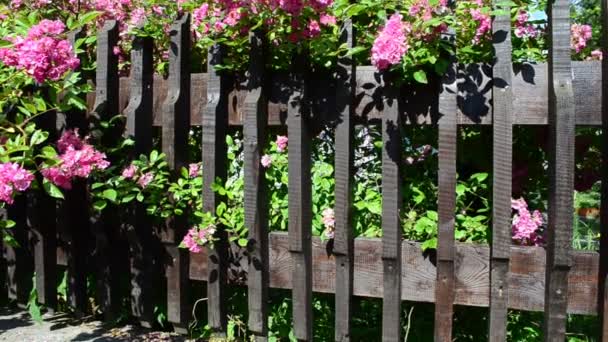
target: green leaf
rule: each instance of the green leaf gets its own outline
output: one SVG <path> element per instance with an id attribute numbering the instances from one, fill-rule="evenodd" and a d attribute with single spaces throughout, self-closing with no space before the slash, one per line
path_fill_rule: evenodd
<path id="1" fill-rule="evenodd" d="M 30 139 L 30 146 L 32 147 L 40 144 L 47 140 L 48 136 L 48 132 L 47 132 L 40 130 L 36 130 L 33 134 Z"/>
<path id="2" fill-rule="evenodd" d="M 107 199 L 113 202 L 115 202 L 118 195 L 116 191 L 113 189 L 107 189 L 103 191 L 102 196 Z"/>
<path id="3" fill-rule="evenodd" d="M 57 152 L 56 151 L 53 147 L 49 146 L 44 146 L 41 150 L 42 155 L 47 158 L 49 159 L 54 158 L 57 156 Z"/>
<path id="4" fill-rule="evenodd" d="M 100 200 L 93 203 L 93 208 L 98 211 L 102 211 L 107 205 L 107 202 L 103 200 Z"/>
<path id="5" fill-rule="evenodd" d="M 437 245 L 437 238 L 435 237 L 425 241 L 421 244 L 421 248 L 423 252 L 427 250 L 428 249 L 436 249 Z"/>
<path id="6" fill-rule="evenodd" d="M 416 70 L 418 71 L 414 72 L 413 76 L 416 81 L 423 84 L 427 84 L 428 82 L 426 72 L 423 70 Z"/>
<path id="7" fill-rule="evenodd" d="M 244 238 L 239 238 L 237 241 L 237 242 L 240 247 L 246 247 L 248 244 L 248 240 Z"/>
<path id="8" fill-rule="evenodd" d="M 62 191 L 55 185 L 48 180 L 49 179 L 44 178 L 43 183 L 43 187 L 45 190 L 51 197 L 59 199 L 64 199 L 64 197 Z"/>

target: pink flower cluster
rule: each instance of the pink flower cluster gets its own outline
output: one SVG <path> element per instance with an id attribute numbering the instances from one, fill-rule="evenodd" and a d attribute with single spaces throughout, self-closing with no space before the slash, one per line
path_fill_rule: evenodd
<path id="1" fill-rule="evenodd" d="M 32 27 L 26 37 L 17 37 L 11 38 L 13 45 L 10 47 L 0 49 L 0 59 L 6 66 L 12 66 L 24 71 L 39 83 L 42 83 L 47 80 L 55 81 L 64 76 L 66 72 L 74 70 L 78 67 L 80 62 L 76 57 L 69 41 L 61 38 L 66 28 L 64 24 L 60 21 L 42 20 L 39 24 Z"/>
<path id="2" fill-rule="evenodd" d="M 470 12 L 472 19 L 478 22 L 476 32 L 472 44 L 476 45 L 480 44 L 483 38 L 485 38 L 490 34 L 491 28 L 491 15 L 484 13 L 479 9 L 471 9 Z"/>
<path id="3" fill-rule="evenodd" d="M 534 245 L 538 246 L 543 244 L 544 240 L 540 230 L 543 225 L 543 218 L 541 213 L 537 210 L 530 214 L 526 201 L 522 198 L 516 200 L 512 199 L 511 203 L 512 209 L 517 213 L 513 216 L 512 227 L 512 239 L 516 242 L 522 245 Z"/>
<path id="4" fill-rule="evenodd" d="M 266 154 L 267 155 L 262 156 L 261 160 L 261 164 L 264 168 L 268 168 L 272 163 L 272 157 L 270 155 Z"/>
<path id="5" fill-rule="evenodd" d="M 590 25 L 573 24 L 571 27 L 571 48 L 575 50 L 578 54 L 586 47 L 587 41 L 591 39 L 592 35 L 592 29 Z"/>
<path id="6" fill-rule="evenodd" d="M 0 202 L 4 202 L 8 204 L 13 204 L 14 193 L 17 191 L 21 192 L 26 190 L 30 187 L 31 183 L 34 179 L 34 175 L 33 174 L 16 163 L 7 162 L 0 164 Z"/>
<path id="7" fill-rule="evenodd" d="M 216 225 L 209 225 L 203 229 L 199 229 L 196 227 L 192 227 L 187 233 L 181 242 L 180 247 L 189 249 L 190 252 L 195 253 L 199 253 L 203 250 L 201 247 L 208 244 L 213 242 L 216 229 Z"/>
<path id="8" fill-rule="evenodd" d="M 87 178 L 93 171 L 106 169 L 110 164 L 106 159 L 105 154 L 98 151 L 84 139 L 79 138 L 77 130 L 65 130 L 57 144 L 60 153 L 58 165 L 46 168 L 41 170 L 42 175 L 54 184 L 65 189 L 71 189 L 71 182 L 73 178 Z"/>
<path id="9" fill-rule="evenodd" d="M 133 164 L 128 165 L 122 172 L 122 177 L 128 180 L 132 180 L 136 182 L 142 189 L 146 188 L 152 181 L 154 178 L 154 173 L 150 171 L 151 172 L 143 173 L 143 174 L 139 172 L 139 168 Z"/>
<path id="10" fill-rule="evenodd" d="M 603 53 L 601 49 L 597 49 L 592 51 L 591 50 L 590 56 L 587 57 L 586 60 L 602 60 L 603 58 Z"/>
<path id="11" fill-rule="evenodd" d="M 276 140 L 277 148 L 278 152 L 283 152 L 286 150 L 288 143 L 288 137 L 286 136 L 278 136 Z"/>
<path id="12" fill-rule="evenodd" d="M 539 35 L 539 31 L 533 25 L 528 23 L 529 17 L 529 13 L 523 10 L 518 12 L 516 19 L 514 33 L 516 37 L 521 38 L 535 38 Z"/>
<path id="13" fill-rule="evenodd" d="M 189 164 L 188 172 L 190 178 L 194 178 L 200 175 L 202 170 L 201 169 L 201 164 L 199 163 L 193 163 Z"/>
<path id="14" fill-rule="evenodd" d="M 322 221 L 325 227 L 325 229 L 323 233 L 325 237 L 329 239 L 333 239 L 334 238 L 335 228 L 335 214 L 333 209 L 331 208 L 326 208 L 322 213 Z"/>
<path id="15" fill-rule="evenodd" d="M 407 53 L 408 47 L 406 36 L 410 30 L 410 26 L 403 22 L 401 14 L 393 14 L 386 23 L 376 38 L 372 47 L 372 64 L 380 70 L 386 70 L 391 66 L 400 63 L 403 56 Z"/>
<path id="16" fill-rule="evenodd" d="M 193 26 L 198 29 L 195 32 L 197 39 L 208 33 L 223 34 L 227 28 L 235 28 L 233 35 L 246 34 L 257 17 L 269 17 L 264 24 L 270 28 L 266 31 L 270 31 L 280 22 L 275 18 L 282 15 L 291 19 L 287 22 L 291 29 L 283 31 L 290 34 L 286 37 L 291 43 L 296 43 L 304 38 L 311 39 L 321 35 L 322 26 L 332 26 L 336 24 L 336 18 L 326 12 L 328 7 L 332 5 L 333 0 L 264 0 L 242 1 L 222 0 L 211 3 L 204 3 L 198 8 L 193 11 Z M 273 44 L 278 45 L 284 37 L 274 35 Z M 262 13 L 273 14 L 269 16 Z"/>

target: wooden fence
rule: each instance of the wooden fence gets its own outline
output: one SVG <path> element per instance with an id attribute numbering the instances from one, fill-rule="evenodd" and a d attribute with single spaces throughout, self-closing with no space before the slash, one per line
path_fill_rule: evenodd
<path id="1" fill-rule="evenodd" d="M 202 125 L 202 155 L 205 188 L 202 194 L 205 211 L 214 211 L 221 198 L 208 187 L 216 178 L 226 178 L 227 147 L 224 140 L 228 127 L 242 125 L 244 134 L 245 224 L 249 231 L 249 246 L 245 249 L 228 244 L 224 235 L 215 249 L 194 255 L 176 247 L 187 228 L 183 218 L 171 218 L 156 237 L 142 207 L 135 207 L 129 223 L 116 222 L 110 212 L 93 221 L 88 217 L 86 184 L 77 182 L 58 206 L 38 191 L 20 198 L 6 212 L 18 225 L 13 231 L 22 248 L 4 248 L 9 296 L 22 303 L 26 302 L 34 270 L 40 302 L 53 309 L 57 301 L 56 285 L 57 264 L 67 265 L 69 304 L 79 313 L 86 311 L 86 269 L 95 264 L 102 307 L 108 318 L 114 317 L 125 294 L 121 292 L 120 275 L 130 274 L 132 313 L 148 326 L 153 320 L 153 299 L 160 283 L 166 281 L 168 320 L 183 332 L 190 318 L 190 279 L 206 281 L 208 305 L 208 325 L 221 337 L 226 327 L 226 284 L 248 286 L 248 328 L 262 342 L 268 335 L 268 288 L 292 289 L 294 336 L 303 341 L 312 341 L 312 292 L 335 293 L 335 341 L 350 341 L 353 296 L 383 298 L 382 341 L 401 340 L 401 300 L 435 303 L 435 340 L 451 341 L 453 304 L 489 307 L 489 340 L 506 341 L 507 308 L 545 312 L 545 341 L 564 341 L 566 313 L 601 315 L 603 340 L 608 340 L 608 321 L 603 314 L 608 304 L 604 289 L 608 265 L 608 235 L 602 235 L 600 252 L 576 252 L 571 249 L 575 125 L 601 125 L 608 131 L 608 62 L 571 62 L 568 0 L 557 0 L 549 9 L 549 36 L 552 43 L 547 64 L 524 65 L 512 70 L 509 15 L 496 17 L 493 25 L 496 60 L 493 66 L 477 65 L 461 67 L 454 60 L 444 78 L 425 87 L 397 87 L 390 75 L 377 73 L 370 66 L 356 66 L 349 57 L 342 59 L 335 75 L 319 75 L 306 70 L 306 56 L 296 56 L 292 73 L 278 74 L 265 71 L 263 36 L 251 33 L 251 65 L 245 81 L 217 72 L 214 67 L 223 57 L 221 47 L 209 52 L 208 74 L 189 74 L 190 22 L 186 15 L 171 27 L 170 69 L 168 80 L 153 76 L 151 39 L 137 38 L 133 46 L 131 79 L 119 79 L 113 48 L 118 38 L 117 23 L 109 22 L 98 34 L 96 91 L 89 116 L 77 112 L 57 116 L 62 125 L 87 131 L 87 120 L 105 120 L 122 111 L 127 118 L 126 134 L 136 138 L 135 154 L 150 152 L 154 127 L 162 127 L 162 148 L 173 171 L 187 164 L 187 139 L 190 126 Z M 402 126 L 406 124 L 430 124 L 439 126 L 439 228 L 436 258 L 422 255 L 418 242 L 402 241 L 400 215 L 402 197 L 400 189 Z M 512 246 L 511 242 L 512 127 L 519 124 L 549 125 L 551 134 L 550 183 L 547 248 Z M 492 125 L 494 138 L 492 246 L 454 243 L 457 125 Z M 355 124 L 381 125 L 384 145 L 382 156 L 382 239 L 352 237 L 353 135 Z M 311 236 L 311 138 L 321 124 L 335 125 L 335 208 L 336 228 L 332 253 L 328 254 L 325 244 Z M 289 140 L 289 233 L 268 232 L 264 169 L 259 164 L 268 126 L 287 125 Z M 342 41 L 352 47 L 355 41 L 351 22 L 343 26 Z M 601 222 L 608 225 L 608 189 L 603 187 Z M 603 184 L 608 184 L 608 158 L 603 158 Z M 604 154 L 608 153 L 608 139 L 604 139 Z"/>

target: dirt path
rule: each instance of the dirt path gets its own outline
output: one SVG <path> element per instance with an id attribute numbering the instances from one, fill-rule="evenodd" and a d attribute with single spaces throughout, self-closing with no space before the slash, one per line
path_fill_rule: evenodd
<path id="1" fill-rule="evenodd" d="M 13 310 L 5 308 L 0 308 L 0 341 L 21 342 L 55 342 L 78 341 L 110 342 L 127 341 L 137 341 L 144 342 L 161 341 L 182 342 L 193 341 L 172 333 L 154 332 L 138 327 L 128 325 L 120 328 L 108 328 L 98 321 L 85 322 L 75 321 L 65 314 L 45 315 L 43 324 L 34 323 L 29 317 L 28 313 L 21 310 Z"/>

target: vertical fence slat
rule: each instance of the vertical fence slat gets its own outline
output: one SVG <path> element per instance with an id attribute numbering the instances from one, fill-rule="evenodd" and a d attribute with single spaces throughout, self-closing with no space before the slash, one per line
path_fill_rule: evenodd
<path id="1" fill-rule="evenodd" d="M 311 152 L 310 145 L 312 138 L 306 103 L 306 86 L 305 75 L 308 64 L 307 58 L 299 54 L 294 61 L 295 69 L 292 74 L 291 85 L 291 92 L 287 108 L 289 145 L 288 156 L 288 213 L 289 247 L 293 265 L 293 274 L 292 278 L 293 290 L 293 320 L 295 337 L 299 340 L 312 341 L 312 253 L 311 236 L 312 222 L 311 167 Z"/>
<path id="2" fill-rule="evenodd" d="M 508 277 L 511 237 L 511 198 L 512 190 L 511 186 L 512 162 L 512 82 L 511 78 L 512 72 L 510 24 L 511 16 L 507 6 L 500 6 L 507 13 L 495 17 L 493 23 L 493 41 L 495 53 L 495 59 L 493 67 L 493 90 L 492 95 L 493 107 L 493 186 L 491 264 L 490 277 L 490 306 L 489 341 L 505 341 L 507 324 L 508 282 Z M 494 5 L 498 10 L 500 1 L 494 0 Z"/>
<path id="3" fill-rule="evenodd" d="M 568 290 L 568 274 L 571 264 L 571 255 L 574 168 L 574 148 L 575 126 L 570 43 L 569 1 L 565 0 L 558 0 L 548 4 L 549 36 L 548 82 L 550 140 L 549 145 L 551 149 L 549 164 L 549 200 L 545 294 L 544 341 L 563 341 L 565 337 Z"/>
<path id="4" fill-rule="evenodd" d="M 382 341 L 401 341 L 401 326 L 400 322 L 401 306 L 401 249 L 402 235 L 400 213 L 402 205 L 401 173 L 402 155 L 402 145 L 401 122 L 398 105 L 399 89 L 388 73 L 384 75 L 383 83 L 384 91 L 384 109 L 382 123 L 382 139 L 383 143 L 382 156 L 382 230 L 383 288 Z"/>
<path id="5" fill-rule="evenodd" d="M 354 142 L 353 136 L 354 132 L 354 109 L 356 78 L 356 69 L 353 58 L 349 56 L 340 59 L 337 74 L 337 87 L 336 92 L 337 110 L 340 114 L 335 133 L 335 227 L 333 251 L 336 259 L 335 332 L 335 341 L 350 341 L 351 329 L 354 257 L 353 253 L 354 243 L 353 238 L 352 215 L 353 184 Z M 355 43 L 352 21 L 348 19 L 343 26 L 340 40 L 350 48 L 354 47 Z"/>
<path id="6" fill-rule="evenodd" d="M 96 237 L 96 257 L 98 268 L 97 291 L 104 314 L 105 320 L 114 320 L 120 309 L 120 284 L 121 266 L 124 260 L 120 260 L 120 256 L 124 255 L 124 250 L 120 242 L 119 223 L 115 214 L 107 210 L 100 214 L 99 219 L 93 225 Z M 113 52 L 113 48 L 118 44 L 118 21 L 108 21 L 98 33 L 97 49 L 96 95 L 94 109 L 90 116 L 96 121 L 108 121 L 119 113 L 119 89 L 118 58 Z M 104 132 L 100 143 L 105 146 L 114 146 L 118 134 L 113 130 Z"/>
<path id="7" fill-rule="evenodd" d="M 218 45 L 211 48 L 208 55 L 208 74 L 207 97 L 208 102 L 203 114 L 202 150 L 203 180 L 203 210 L 214 214 L 217 207 L 222 200 L 221 196 L 213 191 L 212 184 L 217 180 L 224 183 L 227 173 L 226 165 L 227 161 L 227 150 L 226 137 L 228 125 L 228 84 L 230 80 L 216 69 L 215 65 L 221 63 L 226 48 Z M 225 293 L 226 279 L 227 238 L 224 227 L 218 225 L 217 233 L 220 240 L 215 242 L 214 249 L 208 249 L 208 281 L 207 285 L 208 303 L 208 323 L 216 336 L 220 337 L 224 336 L 227 322 L 226 309 L 226 297 Z"/>
<path id="8" fill-rule="evenodd" d="M 47 195 L 43 189 L 32 190 L 27 194 L 28 198 L 28 206 L 27 210 L 28 220 L 28 224 L 32 232 L 34 255 L 34 263 L 38 301 L 43 304 L 50 311 L 55 311 L 57 303 L 57 267 L 56 262 L 57 258 L 56 203 L 54 199 Z M 46 130 L 49 134 L 48 142 L 52 142 L 56 140 L 56 122 L 57 116 L 55 111 L 51 111 L 38 118 L 36 123 L 39 128 Z M 37 181 L 41 182 L 43 178 L 39 175 Z"/>
<path id="9" fill-rule="evenodd" d="M 602 138 L 601 177 L 600 227 L 608 227 L 608 2 L 601 0 L 602 30 L 602 50 L 604 58 L 602 60 L 602 101 L 601 105 L 602 117 Z M 600 249 L 598 283 L 598 311 L 601 323 L 599 333 L 601 341 L 608 341 L 608 231 L 605 229 L 600 231 Z"/>
<path id="10" fill-rule="evenodd" d="M 175 177 L 181 168 L 187 166 L 188 137 L 190 126 L 190 83 L 191 79 L 189 66 L 190 60 L 190 15 L 183 15 L 172 24 L 170 31 L 169 76 L 168 81 L 169 89 L 163 108 L 162 135 L 162 151 L 166 156 L 169 167 Z M 175 330 L 183 333 L 187 331 L 187 324 L 190 317 L 189 294 L 189 256 L 187 251 L 177 247 L 186 232 L 187 226 L 187 218 L 183 215 L 167 219 L 162 235 L 164 245 L 168 260 L 166 262 L 168 321 L 173 323 Z"/>
<path id="11" fill-rule="evenodd" d="M 135 203 L 129 210 L 133 210 L 130 217 L 128 233 L 130 248 L 131 294 L 131 311 L 134 317 L 138 317 L 143 326 L 151 326 L 154 318 L 153 313 L 156 295 L 155 284 L 159 270 L 155 269 L 154 256 L 159 252 L 152 249 L 153 240 L 152 227 L 144 205 L 140 203 Z M 132 157 L 137 158 L 142 154 L 149 155 L 152 145 L 153 77 L 154 73 L 153 60 L 153 39 L 149 37 L 136 37 L 133 42 L 133 48 L 131 54 L 131 84 L 129 104 L 123 113 L 127 120 L 126 134 L 134 139 L 135 145 Z"/>
<path id="12" fill-rule="evenodd" d="M 439 165 L 438 176 L 438 219 L 437 272 L 435 303 L 435 341 L 447 342 L 452 340 L 452 326 L 455 277 L 454 276 L 454 235 L 456 187 L 457 115 L 457 95 L 458 91 L 457 78 L 457 64 L 453 59 L 448 69 L 442 80 L 439 98 L 439 124 L 438 161 Z"/>
<path id="13" fill-rule="evenodd" d="M 255 335 L 256 341 L 266 341 L 268 333 L 268 313 L 267 309 L 269 280 L 267 200 L 266 196 L 265 171 L 261 163 L 262 152 L 265 145 L 265 129 L 267 124 L 268 104 L 265 92 L 265 62 L 263 33 L 259 31 L 250 33 L 250 65 L 248 77 L 248 92 L 244 105 L 244 169 L 245 191 L 244 205 L 245 215 L 245 225 L 248 229 L 249 234 L 248 251 L 249 262 L 248 273 L 248 300 L 249 308 L 248 327 Z"/>
<path id="14" fill-rule="evenodd" d="M 87 262 L 89 258 L 89 239 L 90 225 L 87 187 L 86 180 L 73 180 L 72 189 L 64 191 L 65 200 L 59 207 L 58 223 L 63 225 L 63 230 L 67 236 L 67 283 L 67 289 L 68 303 L 75 311 L 77 315 L 83 315 L 87 308 Z M 88 129 L 87 120 L 87 113 L 73 108 L 69 113 L 65 113 L 65 128 L 78 128 L 81 135 L 85 135 Z M 70 33 L 70 41 L 74 44 L 78 39 L 83 38 L 85 33 L 82 29 Z"/>
<path id="15" fill-rule="evenodd" d="M 30 291 L 33 285 L 32 283 L 33 261 L 31 252 L 29 246 L 29 230 L 27 226 L 26 213 L 26 204 L 27 206 L 26 196 L 22 195 L 16 197 L 13 204 L 7 207 L 7 217 L 16 223 L 14 227 L 10 229 L 10 233 L 18 245 L 14 247 L 5 244 L 5 257 L 7 262 L 8 288 L 9 299 L 16 301 L 20 307 L 25 307 L 28 301 Z"/>

